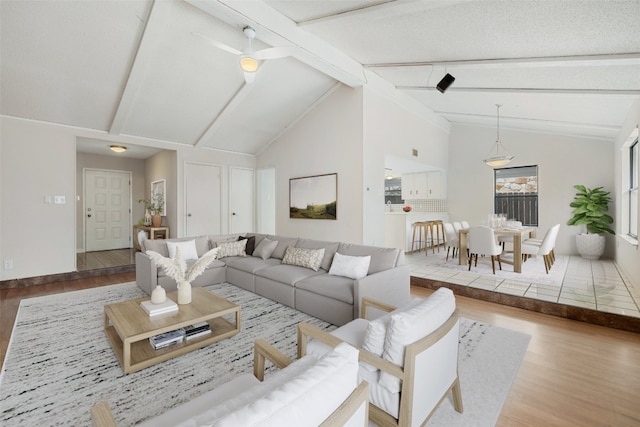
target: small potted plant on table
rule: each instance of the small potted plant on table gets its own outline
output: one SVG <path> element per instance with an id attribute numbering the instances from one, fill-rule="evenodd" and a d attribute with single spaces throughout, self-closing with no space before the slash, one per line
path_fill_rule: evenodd
<path id="1" fill-rule="evenodd" d="M 609 201 L 611 203 L 610 192 L 603 191 L 603 187 L 598 187 L 590 189 L 582 185 L 575 185 L 574 188 L 578 190 L 573 201 L 569 204 L 573 209 L 572 216 L 567 223 L 569 225 L 585 225 L 587 233 L 581 233 L 576 236 L 576 243 L 578 252 L 583 258 L 590 259 L 599 259 L 604 252 L 606 240 L 604 234 L 615 234 L 614 230 L 610 226 L 614 221 L 612 217 L 607 214 Z"/>
<path id="2" fill-rule="evenodd" d="M 162 193 L 154 193 L 150 198 L 146 199 L 142 199 L 138 200 L 139 203 L 143 203 L 148 211 L 149 210 L 152 216 L 152 227 L 160 227 L 162 223 L 162 215 L 164 212 L 164 198 Z"/>

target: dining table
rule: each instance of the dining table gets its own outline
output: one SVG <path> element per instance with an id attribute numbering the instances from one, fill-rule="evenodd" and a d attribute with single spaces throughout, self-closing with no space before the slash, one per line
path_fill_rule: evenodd
<path id="1" fill-rule="evenodd" d="M 507 259 L 501 257 L 500 262 L 513 265 L 514 272 L 518 273 L 522 273 L 522 265 L 523 261 L 522 256 L 522 242 L 527 238 L 536 238 L 536 227 L 522 226 L 520 227 L 511 227 L 495 228 L 494 233 L 496 237 L 505 236 L 511 236 L 513 239 L 513 260 Z M 468 249 L 468 228 L 459 230 L 459 265 L 466 265 L 468 262 L 467 247 Z"/>

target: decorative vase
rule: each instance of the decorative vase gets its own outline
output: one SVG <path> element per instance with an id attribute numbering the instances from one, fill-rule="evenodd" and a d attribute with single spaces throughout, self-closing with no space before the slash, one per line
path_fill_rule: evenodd
<path id="1" fill-rule="evenodd" d="M 597 260 L 604 254 L 606 240 L 604 235 L 590 233 L 584 234 L 585 233 L 576 235 L 576 245 L 578 253 L 584 258 L 586 259 Z"/>
<path id="2" fill-rule="evenodd" d="M 152 226 L 155 227 L 160 227 L 162 223 L 162 216 L 158 214 L 154 214 L 153 216 L 152 214 Z"/>
<path id="3" fill-rule="evenodd" d="M 182 281 L 177 285 L 178 293 L 178 304 L 187 304 L 191 303 L 191 286 L 190 282 L 186 281 Z"/>
<path id="4" fill-rule="evenodd" d="M 151 297 L 151 302 L 154 304 L 158 304 L 163 303 L 166 299 L 166 292 L 162 286 L 159 285 L 158 284 L 152 292 Z"/>

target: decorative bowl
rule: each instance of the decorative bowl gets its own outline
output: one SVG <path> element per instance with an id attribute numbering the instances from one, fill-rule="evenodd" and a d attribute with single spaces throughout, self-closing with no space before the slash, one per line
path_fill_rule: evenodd
<path id="1" fill-rule="evenodd" d="M 402 208 L 404 212 L 410 212 L 412 210 L 411 206 L 405 206 Z"/>

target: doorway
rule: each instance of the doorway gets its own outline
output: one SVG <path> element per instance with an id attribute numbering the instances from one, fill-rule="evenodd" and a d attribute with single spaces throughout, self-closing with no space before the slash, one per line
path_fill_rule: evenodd
<path id="1" fill-rule="evenodd" d="M 132 223 L 131 214 L 131 172 L 95 169 L 84 169 L 84 200 L 83 213 L 85 236 L 85 252 L 89 252 L 131 248 Z"/>

